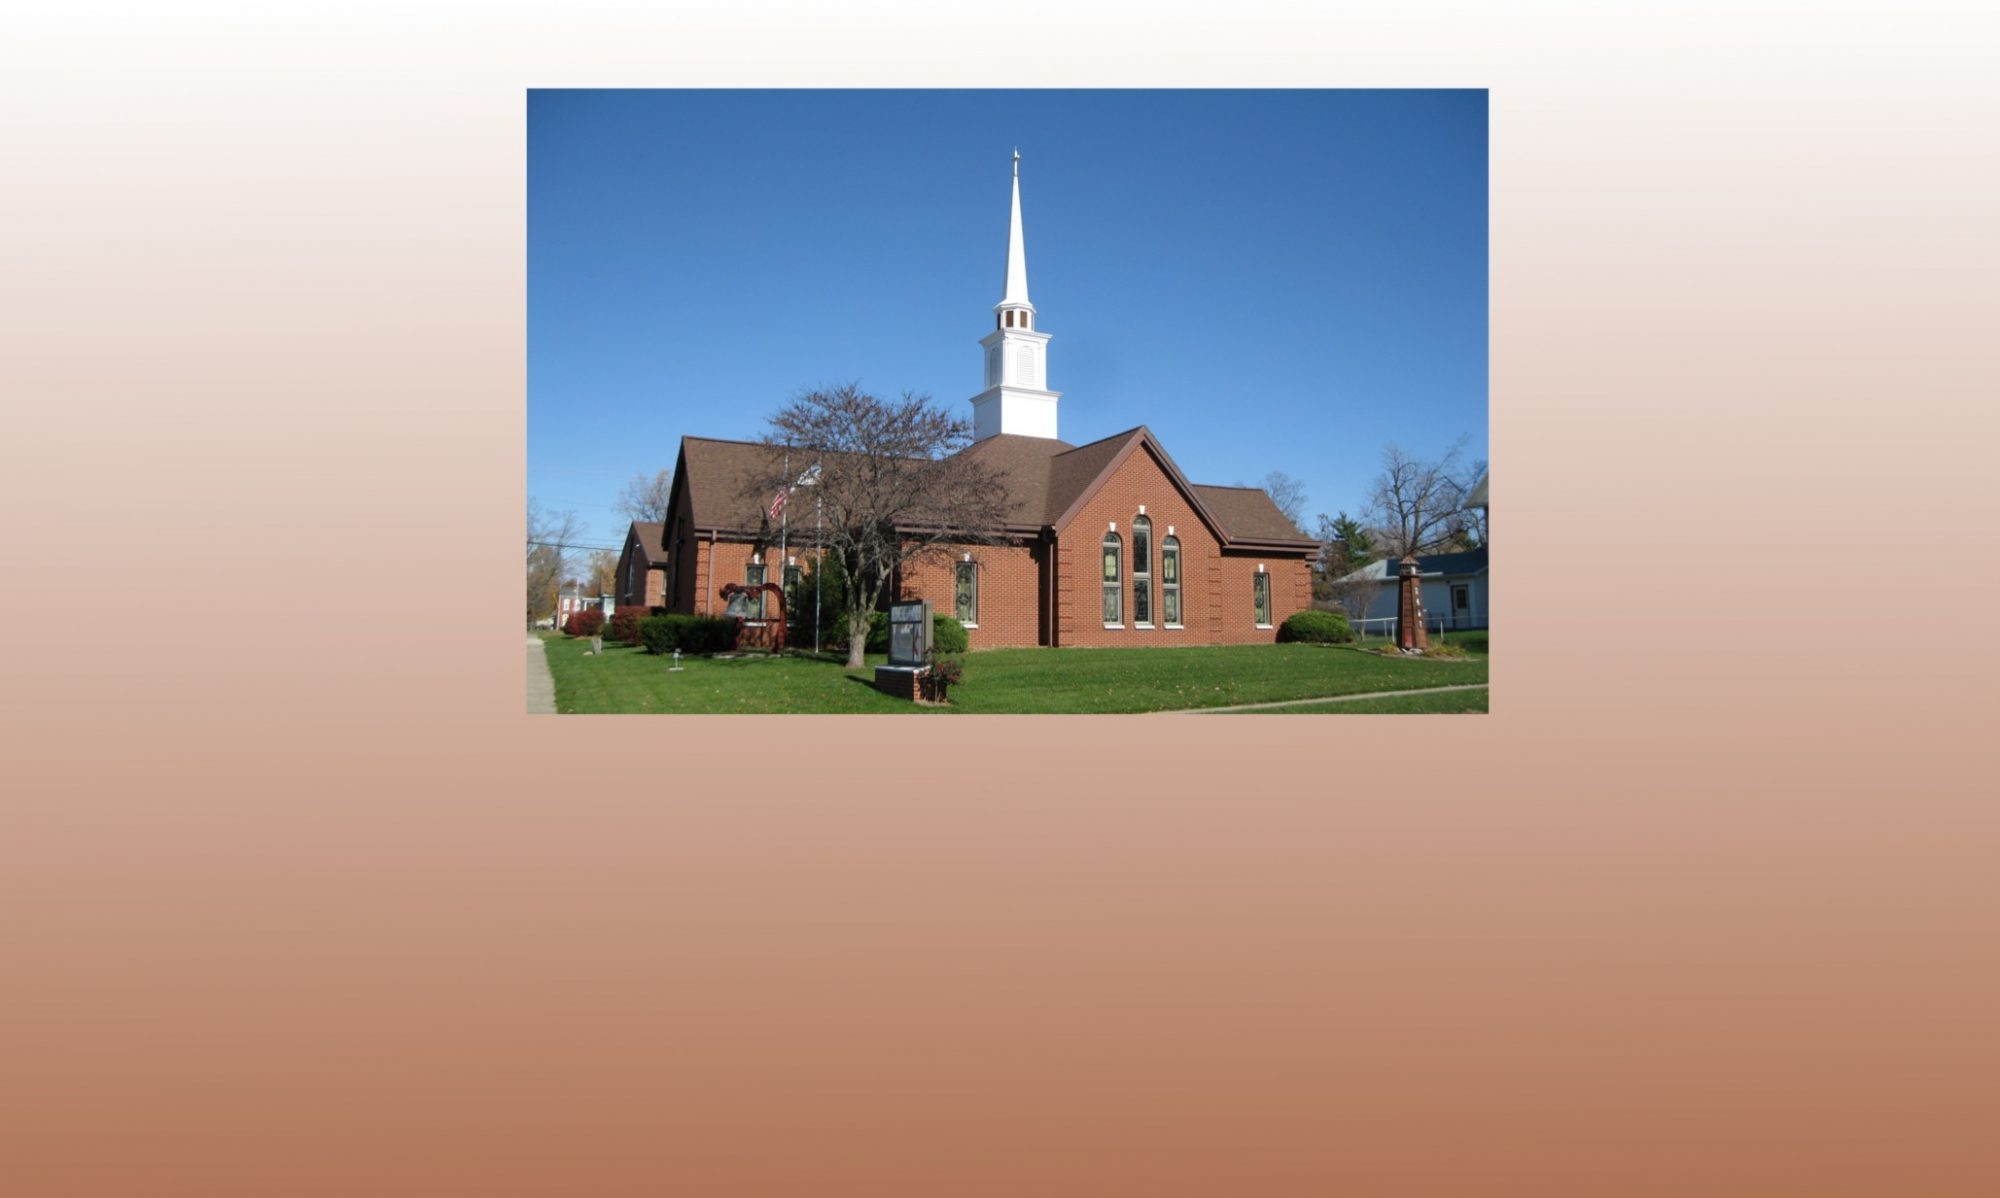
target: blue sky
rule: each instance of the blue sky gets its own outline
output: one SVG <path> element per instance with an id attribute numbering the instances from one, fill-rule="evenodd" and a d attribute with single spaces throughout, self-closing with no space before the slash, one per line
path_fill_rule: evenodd
<path id="1" fill-rule="evenodd" d="M 1484 91 L 663 91 L 530 91 L 528 105 L 528 494 L 548 508 L 575 510 L 596 544 L 621 542 L 626 524 L 611 503 L 634 473 L 671 469 L 682 434 L 755 440 L 769 415 L 807 387 L 853 380 L 878 393 L 924 392 L 969 419 L 1004 270 L 1012 151 L 1019 146 L 1028 273 L 1064 440 L 1078 445 L 1146 423 L 1193 482 L 1258 483 L 1274 469 L 1304 481 L 1313 513 L 1359 510 L 1385 441 L 1431 456 L 1464 432 L 1472 458 L 1487 457 L 1487 105 Z"/>

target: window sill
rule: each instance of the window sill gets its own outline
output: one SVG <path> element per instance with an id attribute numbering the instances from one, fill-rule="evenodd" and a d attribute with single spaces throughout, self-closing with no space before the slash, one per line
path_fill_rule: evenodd
<path id="1" fill-rule="evenodd" d="M 1185 626 L 1181 624 L 1168 624 L 1163 627 L 1168 630 L 1182 630 Z"/>
<path id="2" fill-rule="evenodd" d="M 1254 624 L 1255 629 L 1264 630 L 1272 629 L 1274 625 L 1266 623 Z"/>
<path id="3" fill-rule="evenodd" d="M 1105 624 L 1101 626 L 1107 630 L 1124 630 L 1126 626 L 1121 623 L 1119 624 Z"/>
<path id="4" fill-rule="evenodd" d="M 962 627 L 969 630 L 980 628 L 977 623 L 962 622 Z"/>
<path id="5" fill-rule="evenodd" d="M 1137 629 L 1143 629 L 1150 630 L 1155 628 L 1155 625 L 1148 623 L 1138 623 L 1133 626 Z"/>

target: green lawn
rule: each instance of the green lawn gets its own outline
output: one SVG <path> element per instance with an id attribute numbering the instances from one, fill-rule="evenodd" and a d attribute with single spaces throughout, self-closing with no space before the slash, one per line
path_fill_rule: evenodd
<path id="1" fill-rule="evenodd" d="M 547 637 L 547 654 L 562 713 L 1076 713 L 1123 713 L 1219 706 L 1486 682 L 1485 634 L 1452 638 L 1475 652 L 1465 661 L 1431 661 L 1388 658 L 1340 647 L 1269 645 L 1166 649 L 1000 649 L 966 655 L 964 683 L 952 690 L 950 707 L 922 707 L 889 698 L 872 688 L 872 667 L 850 674 L 839 661 L 803 657 L 714 659 L 684 658 L 682 672 L 669 672 L 670 660 L 609 643 L 602 658 L 586 656 L 587 642 L 557 636 Z M 1465 706 L 1439 706 L 1412 710 L 1466 710 Z"/>

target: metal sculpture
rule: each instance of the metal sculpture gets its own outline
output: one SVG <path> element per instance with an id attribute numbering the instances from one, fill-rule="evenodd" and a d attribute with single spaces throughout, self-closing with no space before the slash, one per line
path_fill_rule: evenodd
<path id="1" fill-rule="evenodd" d="M 787 641 L 787 623 L 784 592 L 778 584 L 766 582 L 757 586 L 731 582 L 722 586 L 720 593 L 726 604 L 723 614 L 737 620 L 737 648 L 756 648 L 775 653 L 784 651 Z M 775 598 L 776 618 L 757 615 L 758 599 L 765 595 Z"/>

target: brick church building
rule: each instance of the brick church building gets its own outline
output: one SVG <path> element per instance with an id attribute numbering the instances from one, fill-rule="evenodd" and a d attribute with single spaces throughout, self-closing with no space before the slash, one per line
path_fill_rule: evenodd
<path id="1" fill-rule="evenodd" d="M 974 442 L 962 451 L 1005 475 L 1008 517 L 997 543 L 962 546 L 946 561 L 913 561 L 893 580 L 891 600 L 929 599 L 937 612 L 954 614 L 967 626 L 972 647 L 1196 645 L 1269 642 L 1286 616 L 1309 607 L 1317 543 L 1292 526 L 1263 489 L 1192 484 L 1144 425 L 1077 446 L 1058 438 L 1058 393 L 1046 389 L 1045 356 L 1050 333 L 1040 331 L 1028 296 L 1017 155 L 1015 161 L 1005 287 L 984 340 L 986 388 L 972 398 Z M 727 582 L 789 582 L 805 559 L 775 535 L 754 481 L 769 474 L 769 449 L 758 443 L 683 437 L 666 518 L 643 534 L 665 548 L 664 603 L 670 611 L 715 614 L 724 607 L 720 591 Z"/>

